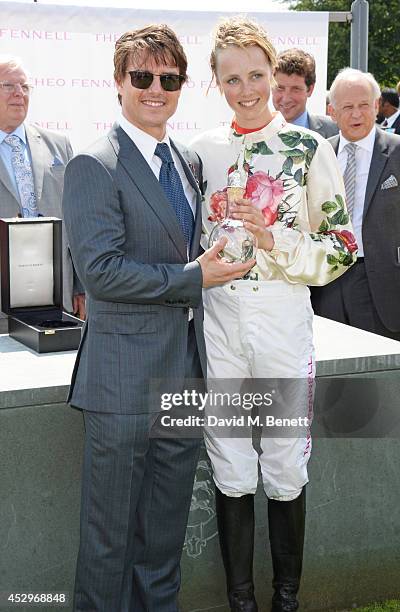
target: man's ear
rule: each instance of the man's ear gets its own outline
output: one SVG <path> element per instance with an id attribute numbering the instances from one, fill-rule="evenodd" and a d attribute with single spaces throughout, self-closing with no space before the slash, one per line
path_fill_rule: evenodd
<path id="1" fill-rule="evenodd" d="M 307 93 L 307 97 L 310 97 L 312 94 L 314 90 L 315 86 L 315 84 L 313 84 L 309 86 Z"/>
<path id="2" fill-rule="evenodd" d="M 328 112 L 330 117 L 336 122 L 336 115 L 335 110 L 332 104 L 330 103 L 329 102 L 328 108 Z"/>
<path id="3" fill-rule="evenodd" d="M 121 106 L 122 106 L 121 86 L 115 79 L 115 84 L 118 94 L 118 101 Z"/>

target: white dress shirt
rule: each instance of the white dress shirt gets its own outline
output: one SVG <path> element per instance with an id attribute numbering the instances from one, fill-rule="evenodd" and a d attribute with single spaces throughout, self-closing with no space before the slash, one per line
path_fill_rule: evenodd
<path id="1" fill-rule="evenodd" d="M 376 127 L 374 126 L 368 135 L 359 141 L 353 142 L 358 146 L 355 153 L 356 165 L 356 183 L 354 207 L 352 217 L 352 222 L 355 236 L 358 246 L 358 256 L 363 258 L 364 254 L 362 239 L 362 226 L 364 206 L 366 190 L 376 134 Z M 343 149 L 350 141 L 343 137 L 341 131 L 337 159 L 343 175 L 347 164 L 347 152 Z"/>
<path id="2" fill-rule="evenodd" d="M 155 155 L 155 150 L 159 141 L 155 138 L 135 126 L 131 123 L 121 114 L 118 120 L 120 126 L 132 140 L 139 150 L 155 175 L 158 181 L 162 163 L 161 159 Z M 179 158 L 172 147 L 168 135 L 165 135 L 164 139 L 160 142 L 164 142 L 169 146 L 175 166 L 177 170 L 181 180 L 186 198 L 192 210 L 194 219 L 196 214 L 196 203 L 197 195 L 195 191 L 191 186 L 186 176 Z M 190 322 L 193 318 L 193 309 L 189 307 L 188 316 Z M 189 261 L 189 247 L 187 247 L 187 255 Z"/>
<path id="3" fill-rule="evenodd" d="M 16 135 L 20 138 L 24 145 L 24 157 L 31 162 L 29 148 L 28 146 L 24 124 L 20 124 L 15 130 L 9 133 L 0 130 L 0 157 L 2 160 L 17 194 L 18 194 L 18 199 L 20 200 L 18 187 L 12 163 L 12 147 L 3 141 L 8 135 Z"/>
<path id="4" fill-rule="evenodd" d="M 156 146 L 159 142 L 157 139 L 136 127 L 121 114 L 118 120 L 119 125 L 127 134 L 138 148 L 158 180 L 162 163 L 161 159 L 154 154 Z M 179 158 L 172 147 L 167 134 L 162 141 L 166 143 L 169 147 L 177 170 L 181 180 L 186 198 L 192 210 L 194 218 L 196 214 L 196 193 L 190 184 L 186 176 Z"/>
<path id="5" fill-rule="evenodd" d="M 384 129 L 387 128 L 391 128 L 393 124 L 399 116 L 400 114 L 400 109 L 399 109 L 389 117 L 385 119 L 385 124 Z"/>
<path id="6" fill-rule="evenodd" d="M 300 115 L 290 122 L 294 125 L 301 126 L 307 128 L 309 128 L 309 119 L 308 112 L 309 111 L 305 110 Z"/>

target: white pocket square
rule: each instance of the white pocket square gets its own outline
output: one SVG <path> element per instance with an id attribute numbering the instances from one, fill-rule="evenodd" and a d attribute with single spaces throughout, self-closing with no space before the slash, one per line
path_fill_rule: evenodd
<path id="1" fill-rule="evenodd" d="M 395 176 L 394 175 L 390 175 L 381 185 L 381 190 L 389 189 L 398 186 L 398 182 Z"/>

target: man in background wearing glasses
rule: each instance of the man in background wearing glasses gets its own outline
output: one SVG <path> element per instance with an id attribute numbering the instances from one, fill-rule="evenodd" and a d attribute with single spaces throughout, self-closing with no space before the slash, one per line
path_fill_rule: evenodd
<path id="1" fill-rule="evenodd" d="M 61 205 L 65 165 L 72 156 L 72 149 L 68 139 L 63 135 L 24 123 L 27 115 L 32 87 L 28 84 L 28 78 L 20 59 L 12 56 L 0 56 L 0 217 L 26 217 L 49 216 L 61 217 Z M 83 291 L 78 279 L 74 275 L 69 251 L 64 244 L 63 271 L 63 293 L 64 307 L 67 311 L 76 313 L 83 319 L 85 314 L 85 303 Z M 8 320 L 0 312 L 0 333 L 6 333 L 8 329 Z"/>
<path id="2" fill-rule="evenodd" d="M 88 314 L 70 391 L 70 404 L 83 410 L 86 431 L 81 514 L 81 536 L 75 587 L 74 612 L 178 612 L 179 566 L 199 449 L 200 438 L 152 438 L 150 430 L 160 409 L 160 394 L 152 396 L 151 384 L 161 379 L 161 393 L 168 387 L 181 394 L 191 382 L 185 380 L 205 377 L 206 361 L 203 332 L 202 289 L 243 276 L 255 262 L 228 265 L 217 257 L 222 243 L 198 256 L 201 227 L 201 193 L 190 168 L 201 178 L 199 157 L 173 142 L 166 133 L 166 123 L 176 110 L 183 83 L 187 80 L 187 60 L 183 49 L 174 32 L 163 24 L 124 33 L 115 45 L 114 74 L 122 112 L 111 132 L 69 163 L 66 171 L 63 207 L 72 256 L 87 293 Z"/>

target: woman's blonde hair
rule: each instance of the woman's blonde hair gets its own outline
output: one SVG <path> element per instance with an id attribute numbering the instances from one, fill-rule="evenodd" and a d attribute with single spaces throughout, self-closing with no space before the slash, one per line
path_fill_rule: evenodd
<path id="1" fill-rule="evenodd" d="M 241 48 L 256 46 L 260 48 L 264 53 L 273 73 L 277 65 L 277 60 L 276 51 L 264 28 L 256 22 L 248 18 L 240 16 L 236 16 L 225 19 L 217 26 L 214 37 L 214 45 L 210 57 L 210 64 L 213 76 L 218 81 L 216 72 L 217 58 L 217 54 L 219 50 L 228 48 L 230 46 L 235 46 Z"/>

